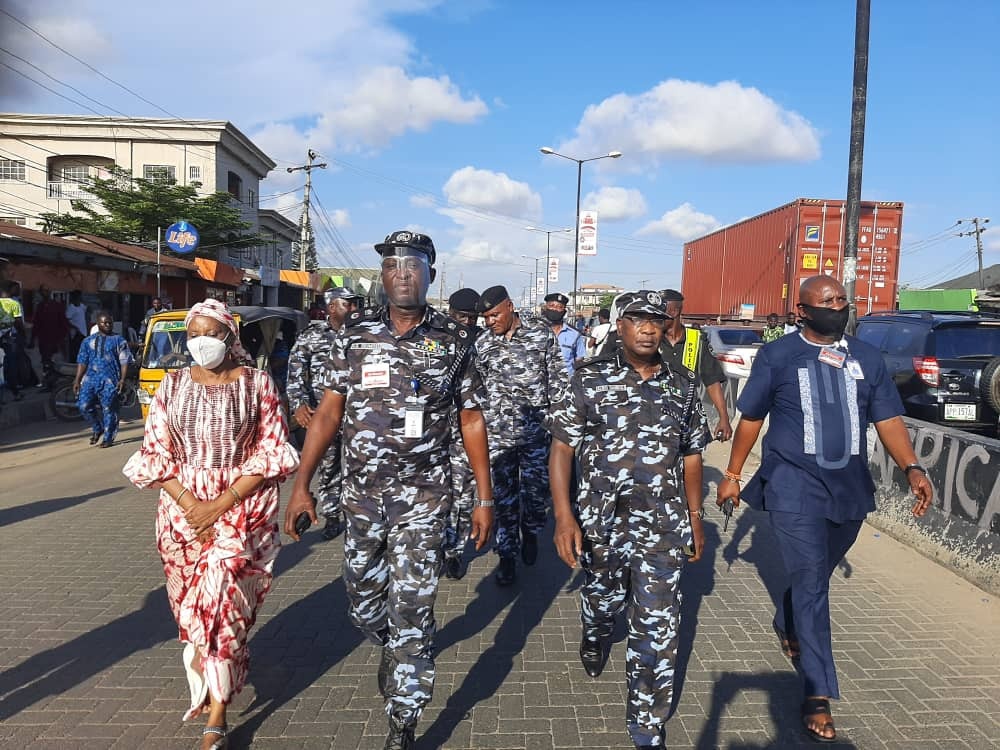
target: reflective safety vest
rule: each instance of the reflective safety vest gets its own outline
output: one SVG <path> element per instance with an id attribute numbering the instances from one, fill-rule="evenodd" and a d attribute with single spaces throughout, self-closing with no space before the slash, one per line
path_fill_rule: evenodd
<path id="1" fill-rule="evenodd" d="M 700 348 L 701 336 L 701 332 L 696 329 L 686 327 L 685 332 L 684 351 L 683 349 L 682 363 L 687 369 L 693 372 L 697 375 L 701 375 L 698 371 Z"/>

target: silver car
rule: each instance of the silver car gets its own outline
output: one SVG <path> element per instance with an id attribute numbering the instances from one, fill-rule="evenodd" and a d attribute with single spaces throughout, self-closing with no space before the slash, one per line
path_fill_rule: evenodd
<path id="1" fill-rule="evenodd" d="M 702 329 L 707 337 L 712 355 L 719 361 L 727 377 L 745 378 L 749 376 L 752 363 L 763 342 L 759 332 L 750 328 L 741 326 L 706 326 Z"/>

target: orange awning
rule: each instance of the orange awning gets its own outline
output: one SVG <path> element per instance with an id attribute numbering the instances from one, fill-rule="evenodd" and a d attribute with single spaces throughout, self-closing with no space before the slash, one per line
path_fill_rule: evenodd
<path id="1" fill-rule="evenodd" d="M 194 259 L 198 269 L 199 276 L 205 280 L 231 286 L 240 286 L 243 281 L 243 271 L 226 263 L 204 258 L 198 257 Z"/>
<path id="2" fill-rule="evenodd" d="M 280 272 L 280 281 L 286 284 L 304 289 L 316 291 L 321 290 L 322 286 L 322 280 L 319 274 L 312 274 L 308 272 L 294 270 L 282 269 Z"/>

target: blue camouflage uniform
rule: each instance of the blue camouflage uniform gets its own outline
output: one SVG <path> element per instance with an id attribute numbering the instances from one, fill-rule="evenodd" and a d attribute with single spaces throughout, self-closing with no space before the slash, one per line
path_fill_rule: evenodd
<path id="1" fill-rule="evenodd" d="M 574 375 L 566 398 L 551 412 L 546 424 L 553 437 L 575 449 L 579 464 L 578 516 L 584 541 L 580 564 L 586 575 L 581 591 L 581 614 L 585 636 L 606 639 L 612 635 L 615 615 L 625 609 L 628 623 L 626 724 L 634 743 L 640 746 L 662 746 L 665 722 L 671 705 L 680 615 L 680 577 L 685 556 L 682 548 L 693 540 L 683 487 L 683 457 L 700 453 L 711 439 L 701 402 L 694 396 L 695 384 L 690 372 L 675 373 L 664 363 L 657 374 L 644 381 L 619 350 L 583 362 Z"/>
<path id="2" fill-rule="evenodd" d="M 82 415 L 91 426 L 94 436 L 103 435 L 105 444 L 111 444 L 116 437 L 119 423 L 118 410 L 118 387 L 123 370 L 135 360 L 123 336 L 98 333 L 86 337 L 80 347 L 76 363 L 85 367 L 77 404 Z M 103 415 L 98 415 L 98 407 Z"/>
<path id="3" fill-rule="evenodd" d="M 345 397 L 342 425 L 342 506 L 347 522 L 343 574 L 352 620 L 370 640 L 389 649 L 396 665 L 386 689 L 386 711 L 397 725 L 412 725 L 431 699 L 434 679 L 433 637 L 435 631 L 434 606 L 438 585 L 446 520 L 452 502 L 449 448 L 453 437 L 450 420 L 458 409 L 481 409 L 485 396 L 480 379 L 466 356 L 473 337 L 468 329 L 428 306 L 422 322 L 400 337 L 394 334 L 386 309 L 352 313 L 332 347 L 324 379 L 328 389 Z M 407 411 L 422 412 L 421 437 L 406 437 Z"/>

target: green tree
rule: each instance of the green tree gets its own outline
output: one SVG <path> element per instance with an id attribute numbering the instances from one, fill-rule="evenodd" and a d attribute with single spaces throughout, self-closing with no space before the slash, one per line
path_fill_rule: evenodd
<path id="1" fill-rule="evenodd" d="M 119 242 L 148 245 L 156 241 L 158 227 L 164 229 L 176 221 L 185 220 L 195 225 L 200 235 L 198 255 L 214 257 L 218 248 L 225 246 L 239 248 L 258 244 L 258 237 L 244 234 L 252 225 L 242 220 L 240 209 L 229 193 L 219 191 L 203 197 L 196 192 L 201 183 L 178 185 L 175 180 L 150 180 L 132 177 L 130 171 L 112 166 L 110 177 L 93 179 L 79 186 L 97 200 L 71 200 L 72 213 L 41 213 L 45 231 L 52 233 L 89 234 Z"/>
<path id="2" fill-rule="evenodd" d="M 599 299 L 598 306 L 599 309 L 604 308 L 610 308 L 614 299 L 616 295 L 612 293 L 606 293 L 601 295 Z"/>

